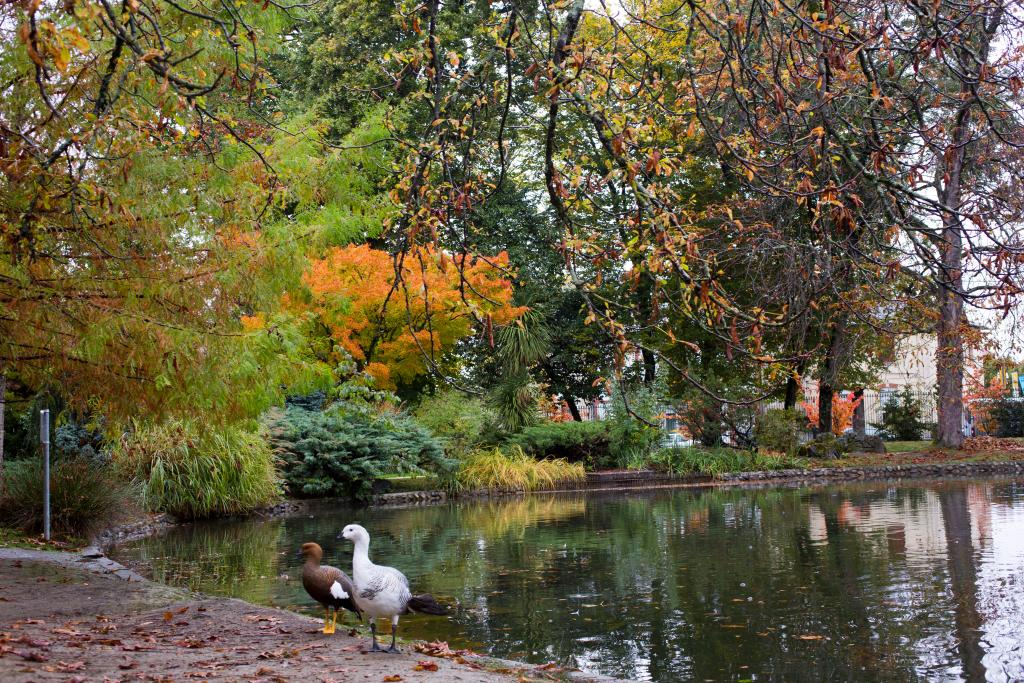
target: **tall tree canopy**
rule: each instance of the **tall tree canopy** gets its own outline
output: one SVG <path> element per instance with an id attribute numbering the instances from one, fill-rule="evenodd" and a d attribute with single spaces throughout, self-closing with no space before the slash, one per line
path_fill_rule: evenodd
<path id="1" fill-rule="evenodd" d="M 157 416 L 175 411 L 201 411 L 210 419 L 250 417 L 276 397 L 283 382 L 299 382 L 304 364 L 274 365 L 274 360 L 302 346 L 292 330 L 270 335 L 247 332 L 240 323 L 244 314 L 273 308 L 294 260 L 292 236 L 273 227 L 274 203 L 282 188 L 276 171 L 260 151 L 269 138 L 271 98 L 261 50 L 290 22 L 289 11 L 272 0 L 261 6 L 179 4 L 160 0 L 47 3 L 31 0 L 0 7 L 0 81 L 4 90 L 0 103 L 0 377 L 10 374 L 31 391 L 53 388 L 75 411 L 114 418 L 135 414 Z"/>

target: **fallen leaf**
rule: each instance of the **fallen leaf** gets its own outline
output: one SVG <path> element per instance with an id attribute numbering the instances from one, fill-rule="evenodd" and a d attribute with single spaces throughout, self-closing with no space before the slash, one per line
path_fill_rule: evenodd
<path id="1" fill-rule="evenodd" d="M 824 636 L 815 634 L 805 634 L 804 635 L 800 635 L 794 636 L 798 639 L 803 640 L 820 640 L 824 639 Z"/>
<path id="2" fill-rule="evenodd" d="M 383 681 L 388 682 L 395 682 L 404 680 L 400 675 L 388 675 L 383 678 Z"/>
<path id="3" fill-rule="evenodd" d="M 169 622 L 173 619 L 174 615 L 171 611 L 167 611 L 163 613 L 163 618 L 165 622 Z"/>
<path id="4" fill-rule="evenodd" d="M 146 651 L 152 649 L 152 648 L 137 644 L 125 644 L 121 649 L 125 651 Z"/>
<path id="5" fill-rule="evenodd" d="M 413 670 L 420 671 L 438 671 L 438 665 L 434 662 L 427 660 L 418 661 Z"/>
<path id="6" fill-rule="evenodd" d="M 42 653 L 36 650 L 14 650 L 13 653 L 18 656 L 27 661 L 42 662 L 47 661 L 47 657 Z"/>

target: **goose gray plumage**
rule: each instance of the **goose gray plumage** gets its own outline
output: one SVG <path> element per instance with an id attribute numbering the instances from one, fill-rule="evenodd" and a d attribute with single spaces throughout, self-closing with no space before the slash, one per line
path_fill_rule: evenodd
<path id="1" fill-rule="evenodd" d="M 353 566 L 354 596 L 356 604 L 370 619 L 372 643 L 371 651 L 384 651 L 379 647 L 376 637 L 376 617 L 390 618 L 392 626 L 392 640 L 387 652 L 399 653 L 395 642 L 400 615 L 415 612 L 436 615 L 447 615 L 447 609 L 441 605 L 430 594 L 412 595 L 407 578 L 396 568 L 377 565 L 370 561 L 368 554 L 370 536 L 365 528 L 357 524 L 349 524 L 339 536 L 353 542 Z"/>

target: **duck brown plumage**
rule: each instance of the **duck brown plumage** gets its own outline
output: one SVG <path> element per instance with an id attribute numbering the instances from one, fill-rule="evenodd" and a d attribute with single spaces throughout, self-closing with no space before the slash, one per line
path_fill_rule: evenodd
<path id="1" fill-rule="evenodd" d="M 301 549 L 301 553 L 305 559 L 302 574 L 303 585 L 308 594 L 325 608 L 324 633 L 330 634 L 334 632 L 337 619 L 337 610 L 343 608 L 353 612 L 362 620 L 362 615 L 353 598 L 355 588 L 350 578 L 338 568 L 321 564 L 323 553 L 322 549 L 317 543 L 304 543 Z M 329 610 L 334 608 L 333 620 L 328 621 Z"/>

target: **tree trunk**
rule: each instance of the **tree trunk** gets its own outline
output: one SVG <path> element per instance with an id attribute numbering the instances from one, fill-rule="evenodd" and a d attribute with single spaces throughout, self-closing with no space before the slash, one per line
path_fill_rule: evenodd
<path id="1" fill-rule="evenodd" d="M 846 330 L 846 313 L 841 313 L 833 324 L 819 382 L 818 411 L 819 415 L 818 428 L 818 433 L 832 433 L 832 405 L 833 397 L 837 388 L 839 371 L 841 367 Z"/>
<path id="2" fill-rule="evenodd" d="M 864 388 L 859 388 L 854 391 L 854 396 L 855 400 L 859 399 L 860 403 L 856 407 L 853 414 L 852 425 L 855 434 L 861 437 L 865 436 L 866 430 L 864 395 Z"/>
<path id="3" fill-rule="evenodd" d="M 834 395 L 834 387 L 823 379 L 819 380 L 818 413 L 818 426 L 815 434 L 829 434 L 832 430 L 832 403 Z"/>
<path id="4" fill-rule="evenodd" d="M 941 295 L 940 318 L 938 328 L 938 346 L 936 356 L 936 367 L 938 391 L 938 421 L 936 435 L 937 445 L 950 448 L 959 448 L 963 442 L 962 422 L 963 418 L 963 341 L 961 331 L 961 325 L 963 321 L 963 305 L 958 295 L 952 292 L 944 291 Z"/>
<path id="5" fill-rule="evenodd" d="M 801 360 L 794 369 L 794 371 L 787 380 L 784 401 L 784 409 L 790 410 L 795 408 L 800 389 L 800 380 L 797 378 L 802 376 L 805 370 L 806 365 L 805 361 Z"/>
<path id="6" fill-rule="evenodd" d="M 963 415 L 963 342 L 964 304 L 962 296 L 962 260 L 963 238 L 959 212 L 962 201 L 961 183 L 966 151 L 967 131 L 970 109 L 966 105 L 957 112 L 951 146 L 944 157 L 941 199 L 944 208 L 941 235 L 939 239 L 940 267 L 936 291 L 939 309 L 937 330 L 936 370 L 938 392 L 936 442 L 941 447 L 959 448 L 963 441 L 962 423 Z"/>
<path id="7" fill-rule="evenodd" d="M 646 348 L 642 348 L 642 354 L 644 370 L 644 384 L 650 386 L 656 380 L 656 358 L 654 352 Z"/>
<path id="8" fill-rule="evenodd" d="M 961 74 L 960 104 L 952 118 L 952 131 L 948 146 L 938 155 L 936 187 L 942 206 L 942 229 L 938 240 L 939 262 L 937 293 L 939 316 L 937 335 L 936 368 L 938 391 L 936 442 L 939 446 L 957 448 L 963 444 L 963 373 L 964 351 L 963 327 L 965 323 L 963 288 L 963 231 L 960 213 L 963 207 L 963 176 L 972 135 L 972 113 L 976 105 L 978 82 L 983 81 L 992 41 L 1002 23 L 1006 10 L 1006 4 L 995 3 L 985 12 L 978 12 L 971 16 L 972 22 L 979 22 L 980 32 L 976 34 L 978 42 L 973 53 L 962 47 L 965 63 L 977 65 L 979 72 Z"/>
<path id="9" fill-rule="evenodd" d="M 954 148 L 949 151 L 949 159 L 945 166 L 945 182 L 941 196 L 945 211 L 942 218 L 943 223 L 939 245 L 941 269 L 938 275 L 937 294 L 939 317 L 937 328 L 936 371 L 938 392 L 936 442 L 941 447 L 959 448 L 963 441 L 962 423 L 963 415 L 963 363 L 964 357 L 962 327 L 964 320 L 964 304 L 962 296 L 962 229 L 959 212 L 961 201 L 961 181 L 965 151 L 964 144 L 954 144 Z M 961 112 L 953 138 L 955 143 L 960 142 L 966 135 L 966 119 L 968 111 L 965 107 Z"/>
<path id="10" fill-rule="evenodd" d="M 572 417 L 573 421 L 580 422 L 582 421 L 582 417 L 576 404 L 575 398 L 570 396 L 566 396 L 564 400 L 565 400 L 568 407 L 569 412 Z"/>

